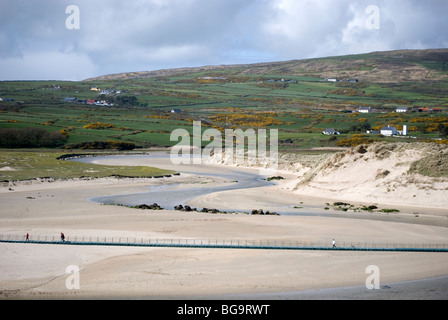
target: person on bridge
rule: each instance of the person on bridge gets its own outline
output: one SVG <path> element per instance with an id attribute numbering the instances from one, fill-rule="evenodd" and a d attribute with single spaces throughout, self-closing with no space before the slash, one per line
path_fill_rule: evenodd
<path id="1" fill-rule="evenodd" d="M 334 249 L 336 247 L 336 243 L 334 239 L 333 238 L 332 245 Z"/>
<path id="2" fill-rule="evenodd" d="M 64 242 L 65 242 L 65 236 L 61 231 L 61 241 Z"/>
<path id="3" fill-rule="evenodd" d="M 29 233 L 27 233 L 26 236 L 26 241 L 29 241 Z"/>

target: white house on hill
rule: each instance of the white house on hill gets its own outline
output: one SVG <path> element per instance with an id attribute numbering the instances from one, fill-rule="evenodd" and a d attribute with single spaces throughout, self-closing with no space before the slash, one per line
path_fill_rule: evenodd
<path id="1" fill-rule="evenodd" d="M 359 110 L 360 113 L 372 113 L 372 111 L 371 107 L 360 107 Z"/>

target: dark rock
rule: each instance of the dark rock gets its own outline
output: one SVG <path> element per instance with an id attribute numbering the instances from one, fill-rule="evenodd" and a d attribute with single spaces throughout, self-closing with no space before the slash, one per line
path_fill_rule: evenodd
<path id="1" fill-rule="evenodd" d="M 350 206 L 350 204 L 342 202 L 336 202 L 332 205 L 337 206 Z"/>
<path id="2" fill-rule="evenodd" d="M 274 177 L 270 177 L 266 180 L 268 181 L 277 180 L 283 180 L 284 178 L 280 176 L 272 176 Z"/>
<path id="3" fill-rule="evenodd" d="M 135 208 L 145 210 L 149 210 L 150 208 L 151 207 L 145 204 L 141 204 L 143 205 L 139 205 L 135 206 Z"/>
<path id="4" fill-rule="evenodd" d="M 135 206 L 135 208 L 145 210 L 163 210 L 163 208 L 162 208 L 156 203 L 155 203 L 151 205 L 144 204 Z"/>
<path id="5" fill-rule="evenodd" d="M 156 203 L 155 203 L 151 205 L 150 204 L 149 209 L 154 210 L 160 210 L 164 209 L 162 208 Z"/>

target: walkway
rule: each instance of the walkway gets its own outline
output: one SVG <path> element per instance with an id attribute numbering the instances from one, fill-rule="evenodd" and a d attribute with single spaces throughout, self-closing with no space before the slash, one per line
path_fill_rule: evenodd
<path id="1" fill-rule="evenodd" d="M 331 244 L 326 244 L 322 242 L 311 242 L 307 243 L 296 241 L 268 240 L 235 240 L 193 239 L 153 239 L 117 237 L 82 237 L 61 241 L 57 236 L 40 236 L 32 238 L 28 241 L 23 236 L 11 235 L 0 235 L 0 243 L 33 244 L 58 245 L 85 246 L 109 246 L 132 247 L 185 248 L 231 249 L 284 250 L 306 250 L 355 251 L 373 251 L 396 252 L 448 252 L 448 244 L 415 244 L 381 243 L 343 242 L 333 248 Z"/>

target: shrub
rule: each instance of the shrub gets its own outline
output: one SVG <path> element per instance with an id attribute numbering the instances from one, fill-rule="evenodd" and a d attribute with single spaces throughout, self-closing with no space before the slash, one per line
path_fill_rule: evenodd
<path id="1" fill-rule="evenodd" d="M 439 134 L 442 137 L 448 137 L 448 123 L 442 123 L 444 124 L 439 124 L 438 128 Z"/>
<path id="2" fill-rule="evenodd" d="M 38 128 L 26 128 L 22 129 L 12 128 L 5 128 L 0 130 L 0 147 L 7 148 L 29 148 L 52 147 L 57 147 L 62 146 L 66 141 L 68 137 L 60 132 L 49 132 L 44 129 Z"/>
<path id="3" fill-rule="evenodd" d="M 400 212 L 400 210 L 396 209 L 383 209 L 379 210 L 380 212 L 387 213 L 393 213 Z"/>
<path id="4" fill-rule="evenodd" d="M 374 140 L 367 137 L 368 136 L 356 134 L 352 137 L 347 139 L 344 139 L 337 142 L 338 147 L 339 146 L 350 147 L 355 147 L 362 144 L 369 144 L 374 142 Z"/>
<path id="5" fill-rule="evenodd" d="M 104 123 L 99 122 L 95 123 L 92 123 L 84 126 L 85 129 L 89 129 L 100 130 L 104 129 L 115 128 L 115 127 L 113 124 L 109 123 Z"/>
<path id="6" fill-rule="evenodd" d="M 99 141 L 85 142 L 68 146 L 66 147 L 68 148 L 79 149 L 96 149 L 100 150 L 107 149 L 111 149 L 123 151 L 124 150 L 132 150 L 136 148 L 136 145 L 133 143 L 116 141 L 112 140 L 107 140 L 109 141 Z"/>
<path id="7" fill-rule="evenodd" d="M 279 120 L 274 118 L 275 114 L 269 113 L 261 114 L 263 113 L 255 114 L 238 114 L 232 113 L 234 114 L 219 114 L 211 117 L 211 120 L 222 123 L 230 124 L 238 126 L 243 126 L 264 127 L 274 125 L 281 125 L 284 123 Z"/>

